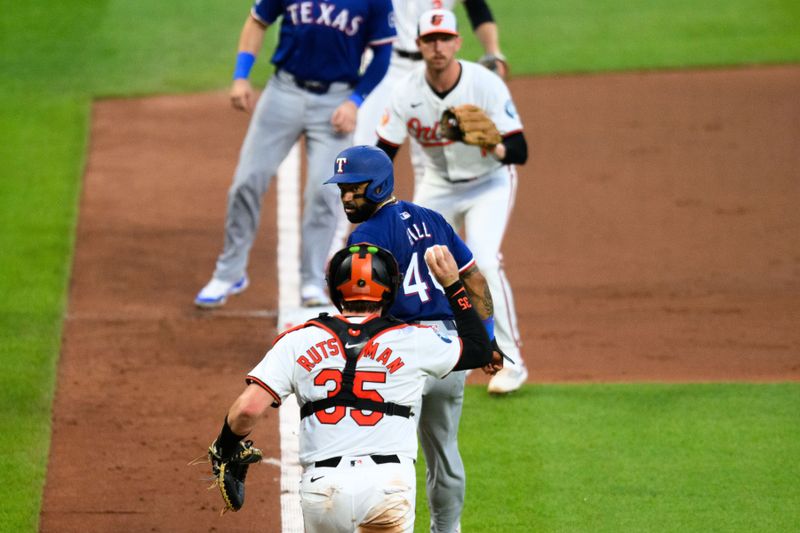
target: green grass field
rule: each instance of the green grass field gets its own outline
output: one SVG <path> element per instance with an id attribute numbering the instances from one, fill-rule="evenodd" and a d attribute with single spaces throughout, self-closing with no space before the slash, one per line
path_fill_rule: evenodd
<path id="1" fill-rule="evenodd" d="M 465 531 L 619 532 L 796 531 L 800 522 L 800 492 L 798 458 L 800 454 L 800 387 L 796 384 L 755 385 L 737 384 L 668 385 L 643 384 L 615 385 L 578 386 L 530 386 L 512 397 L 500 399 L 489 397 L 482 388 L 468 387 L 460 434 L 460 444 L 468 475 L 466 508 L 462 524 Z M 428 517 L 422 493 L 418 499 L 417 533 L 427 531 Z M 424 467 L 419 464 L 418 478 L 424 484 Z"/>
<path id="2" fill-rule="evenodd" d="M 0 443 L 0 531 L 36 531 L 50 435 L 50 410 L 61 334 L 91 106 L 93 98 L 219 89 L 228 85 L 239 29 L 250 3 L 95 0 L 68 0 L 46 4 L 11 2 L 0 11 L 0 245 Z M 469 460 L 489 472 L 470 471 L 468 528 L 475 530 L 535 527 L 550 531 L 646 530 L 753 530 L 747 525 L 771 525 L 760 530 L 797 530 L 798 522 L 797 465 L 782 462 L 798 440 L 787 428 L 797 425 L 798 384 L 777 386 L 663 387 L 654 386 L 531 387 L 504 405 L 532 411 L 533 418 L 509 414 L 530 424 L 497 426 L 496 447 Z M 492 0 L 491 4 L 501 27 L 503 46 L 517 76 L 522 74 L 795 62 L 800 61 L 800 4 L 786 0 L 648 1 L 634 5 L 612 0 L 565 2 Z M 668 429 L 632 435 L 627 427 L 646 397 L 671 400 L 655 412 Z M 736 448 L 709 441 L 711 452 L 692 455 L 660 446 L 665 435 L 678 449 L 716 436 L 735 439 Z M 601 401 L 606 424 L 594 424 L 595 445 L 568 430 L 595 420 L 594 401 Z M 471 427 L 471 415 L 461 431 L 465 450 L 474 454 L 473 441 L 486 437 L 485 428 Z M 680 461 L 675 483 L 651 455 L 658 449 Z M 494 410 L 497 406 L 470 390 L 468 410 Z M 256 66 L 255 82 L 262 82 L 268 73 L 264 56 Z M 630 509 L 651 509 L 641 523 L 632 523 Z M 479 56 L 474 40 L 467 37 L 463 57 Z M 707 424 L 692 423 L 680 413 L 704 413 Z M 741 404 L 749 397 L 756 397 L 767 412 Z M 507 460 L 526 457 L 524 467 Z M 729 412 L 748 415 L 727 419 Z M 609 469 L 600 469 L 595 458 Z"/>

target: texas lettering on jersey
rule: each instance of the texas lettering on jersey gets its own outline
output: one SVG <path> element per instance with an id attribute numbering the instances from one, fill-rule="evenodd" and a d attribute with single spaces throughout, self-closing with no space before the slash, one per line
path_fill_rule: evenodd
<path id="1" fill-rule="evenodd" d="M 339 9 L 337 12 L 337 7 L 334 3 L 304 1 L 290 4 L 286 7 L 286 11 L 291 21 L 294 26 L 314 24 L 333 28 L 339 30 L 349 36 L 355 35 L 364 21 L 362 16 L 355 16 L 351 18 L 350 13 L 348 9 Z"/>

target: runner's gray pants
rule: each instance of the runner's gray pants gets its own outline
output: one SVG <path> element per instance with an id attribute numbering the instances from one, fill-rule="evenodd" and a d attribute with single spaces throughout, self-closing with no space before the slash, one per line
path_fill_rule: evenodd
<path id="1" fill-rule="evenodd" d="M 418 435 L 427 465 L 426 489 L 430 512 L 432 533 L 453 533 L 458 530 L 465 496 L 466 475 L 458 447 L 458 429 L 464 395 L 465 371 L 451 373 L 443 379 L 428 377 L 425 384 L 418 428 Z"/>

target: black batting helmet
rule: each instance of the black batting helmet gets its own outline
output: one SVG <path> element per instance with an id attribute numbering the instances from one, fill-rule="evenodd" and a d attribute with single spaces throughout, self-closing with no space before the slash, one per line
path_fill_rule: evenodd
<path id="1" fill-rule="evenodd" d="M 360 301 L 373 302 L 382 302 L 384 312 L 390 307 L 395 298 L 401 278 L 397 261 L 389 251 L 368 243 L 360 243 L 343 248 L 334 255 L 329 264 L 326 277 L 331 299 L 337 309 L 342 310 L 344 302 Z"/>

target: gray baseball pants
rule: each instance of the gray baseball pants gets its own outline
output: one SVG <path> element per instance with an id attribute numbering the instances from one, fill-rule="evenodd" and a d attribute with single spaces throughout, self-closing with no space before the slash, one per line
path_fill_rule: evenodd
<path id="1" fill-rule="evenodd" d="M 333 174 L 334 161 L 338 153 L 351 145 L 353 134 L 339 134 L 334 131 L 330 121 L 334 110 L 348 98 L 353 89 L 346 83 L 333 83 L 326 94 L 314 94 L 296 86 L 290 74 L 279 70 L 269 81 L 257 104 L 241 149 L 239 160 L 228 195 L 224 248 L 217 261 L 214 277 L 231 282 L 238 281 L 246 271 L 249 253 L 254 241 L 260 218 L 263 197 L 278 167 L 298 139 L 304 134 L 306 142 L 307 172 L 304 196 L 301 236 L 301 284 L 325 288 L 324 270 L 338 222 L 344 217 L 337 187 L 322 184 Z"/>
<path id="2" fill-rule="evenodd" d="M 432 533 L 453 533 L 458 531 L 465 496 L 466 476 L 464 467 L 458 447 L 458 429 L 463 403 L 466 372 L 460 371 L 451 373 L 443 379 L 428 377 L 424 387 L 422 404 L 418 427 L 418 435 L 427 465 L 426 487 Z"/>

